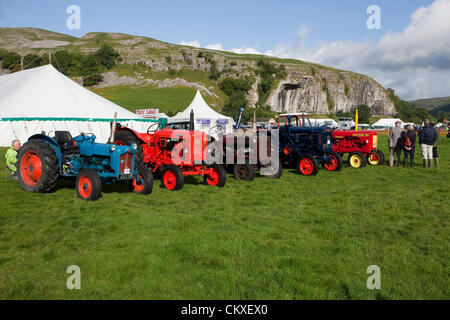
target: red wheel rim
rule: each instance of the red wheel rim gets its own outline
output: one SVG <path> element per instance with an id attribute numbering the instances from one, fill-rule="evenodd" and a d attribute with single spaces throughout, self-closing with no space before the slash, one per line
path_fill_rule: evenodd
<path id="1" fill-rule="evenodd" d="M 141 180 L 143 180 L 143 177 L 140 173 L 137 179 L 136 177 L 133 181 L 133 189 L 137 192 L 142 192 L 145 186 L 145 185 L 143 182 L 142 184 L 138 184 L 138 179 Z"/>
<path id="2" fill-rule="evenodd" d="M 30 186 L 34 186 L 39 182 L 42 175 L 42 163 L 40 158 L 38 154 L 33 151 L 29 151 L 23 156 L 20 169 L 22 178 L 25 183 Z"/>
<path id="3" fill-rule="evenodd" d="M 91 195 L 92 191 L 92 185 L 91 181 L 88 177 L 84 176 L 82 176 L 79 180 L 78 185 L 78 189 L 80 194 L 83 198 L 87 198 Z"/>
<path id="4" fill-rule="evenodd" d="M 314 165 L 312 161 L 309 159 L 305 158 L 301 160 L 299 165 L 301 173 L 305 175 L 311 175 L 314 169 Z"/>
<path id="5" fill-rule="evenodd" d="M 170 190 L 171 190 L 175 189 L 177 182 L 176 176 L 175 173 L 170 170 L 169 170 L 167 171 L 166 171 L 163 178 L 165 187 Z"/>
<path id="6" fill-rule="evenodd" d="M 211 169 L 211 173 L 207 176 L 207 182 L 210 186 L 214 186 L 218 185 L 219 181 L 219 173 L 217 169 Z"/>
<path id="7" fill-rule="evenodd" d="M 114 143 L 115 145 L 119 145 L 126 146 L 126 143 L 124 141 L 120 140 L 116 140 Z"/>
<path id="8" fill-rule="evenodd" d="M 336 170 L 338 165 L 338 161 L 336 157 L 333 155 L 329 155 L 331 159 L 331 163 L 325 163 L 325 168 L 330 171 L 332 171 Z"/>

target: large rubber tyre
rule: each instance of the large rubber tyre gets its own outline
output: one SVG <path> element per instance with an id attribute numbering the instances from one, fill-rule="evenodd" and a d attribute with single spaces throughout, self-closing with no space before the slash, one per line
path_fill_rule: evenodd
<path id="1" fill-rule="evenodd" d="M 139 165 L 143 166 L 145 165 L 144 160 L 144 155 L 142 145 L 142 141 L 138 138 L 132 133 L 128 131 L 119 131 L 115 133 L 114 144 L 119 145 L 123 145 L 130 146 L 134 143 L 138 144 L 137 145 L 137 148 L 135 152 L 135 162 L 137 166 Z"/>
<path id="2" fill-rule="evenodd" d="M 210 175 L 204 175 L 204 184 L 207 185 L 220 187 L 224 187 L 226 183 L 226 172 L 225 168 L 221 165 L 219 165 L 215 164 L 207 167 L 213 169 L 214 174 Z"/>
<path id="3" fill-rule="evenodd" d="M 101 197 L 102 190 L 102 186 L 100 178 L 96 171 L 92 169 L 82 169 L 79 173 L 76 178 L 76 183 L 75 187 L 76 187 L 77 196 L 81 199 L 87 201 L 95 201 Z"/>
<path id="4" fill-rule="evenodd" d="M 281 160 L 280 162 L 279 160 L 278 169 L 274 174 L 268 175 L 264 175 L 264 177 L 271 179 L 278 179 L 282 176 L 283 168 Z"/>
<path id="5" fill-rule="evenodd" d="M 375 166 L 378 165 L 382 164 L 384 161 L 384 160 L 380 153 L 382 152 L 378 152 L 378 150 L 371 154 L 367 154 L 366 156 L 367 164 Z"/>
<path id="6" fill-rule="evenodd" d="M 357 168 L 362 168 L 366 166 L 367 165 L 367 161 L 366 157 L 362 152 L 356 151 L 351 153 L 350 152 L 348 159 L 348 164 L 350 167 Z"/>
<path id="7" fill-rule="evenodd" d="M 146 167 L 138 164 L 137 169 L 138 173 L 138 177 L 132 180 L 128 181 L 129 188 L 131 192 L 139 194 L 147 195 L 151 193 L 152 193 L 153 183 L 154 181 L 152 172 Z"/>
<path id="8" fill-rule="evenodd" d="M 235 178 L 235 179 L 245 181 L 250 181 L 254 180 L 255 174 L 255 169 L 253 165 L 245 164 L 235 164 L 233 167 L 233 174 Z"/>
<path id="9" fill-rule="evenodd" d="M 322 167 L 327 170 L 329 171 L 333 171 L 337 172 L 341 170 L 343 165 L 342 157 L 341 157 L 339 153 L 333 151 L 327 154 L 329 155 L 327 156 L 331 157 L 332 161 L 331 163 L 322 163 Z"/>
<path id="10" fill-rule="evenodd" d="M 162 170 L 161 179 L 161 186 L 171 191 L 177 191 L 182 189 L 184 185 L 184 176 L 181 170 L 178 166 L 174 165 L 168 165 Z"/>
<path id="11" fill-rule="evenodd" d="M 57 156 L 51 147 L 46 143 L 41 140 L 30 140 L 23 145 L 18 154 L 17 171 L 18 181 L 24 191 L 39 193 L 46 193 L 51 191 L 55 188 L 57 180 L 59 176 L 59 164 Z"/>
<path id="12" fill-rule="evenodd" d="M 309 176 L 313 176 L 317 174 L 319 168 L 319 164 L 316 158 L 310 155 L 301 155 L 297 160 L 296 164 L 297 172 L 302 175 Z"/>

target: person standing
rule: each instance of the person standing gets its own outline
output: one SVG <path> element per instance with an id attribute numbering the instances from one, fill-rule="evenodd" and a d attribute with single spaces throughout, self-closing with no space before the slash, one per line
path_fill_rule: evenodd
<path id="1" fill-rule="evenodd" d="M 400 127 L 401 123 L 400 121 L 396 121 L 394 127 L 390 129 L 389 134 L 388 141 L 389 139 L 389 151 L 390 149 L 389 161 L 390 167 L 393 167 L 394 163 L 394 153 L 396 157 L 396 165 L 399 166 L 400 164 L 400 159 L 402 147 L 400 143 L 399 142 L 403 129 Z"/>
<path id="2" fill-rule="evenodd" d="M 432 123 L 431 126 L 435 128 L 436 134 L 436 140 L 434 144 L 433 145 L 433 154 L 434 164 L 436 168 L 439 166 L 438 146 L 440 139 L 440 129 L 435 127 L 435 123 Z"/>
<path id="3" fill-rule="evenodd" d="M 16 178 L 17 170 L 16 166 L 15 166 L 17 162 L 17 157 L 21 144 L 19 140 L 14 140 L 11 146 L 7 151 L 5 155 L 6 165 L 7 169 L 11 172 L 12 177 Z"/>
<path id="4" fill-rule="evenodd" d="M 410 167 L 414 169 L 415 148 L 417 133 L 416 128 L 412 125 L 407 126 L 407 131 L 402 132 L 401 139 L 404 150 L 404 167 L 406 168 L 408 165 L 408 157 L 410 160 Z"/>
<path id="5" fill-rule="evenodd" d="M 433 158 L 433 146 L 437 139 L 436 134 L 435 128 L 430 125 L 430 120 L 425 119 L 424 124 L 419 134 L 419 141 L 421 148 L 423 163 L 424 168 L 431 168 L 433 164 L 432 162 Z"/>

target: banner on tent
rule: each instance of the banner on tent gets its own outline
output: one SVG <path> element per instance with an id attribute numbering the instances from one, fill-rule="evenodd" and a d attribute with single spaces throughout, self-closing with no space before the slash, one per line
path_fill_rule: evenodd
<path id="1" fill-rule="evenodd" d="M 137 111 L 136 109 L 136 114 L 142 117 L 149 119 L 158 119 L 159 117 L 159 109 L 138 109 Z"/>

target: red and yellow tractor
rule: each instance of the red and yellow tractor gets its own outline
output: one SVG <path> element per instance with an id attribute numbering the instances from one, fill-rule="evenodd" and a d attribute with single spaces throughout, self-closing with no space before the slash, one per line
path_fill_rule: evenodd
<path id="1" fill-rule="evenodd" d="M 174 191 L 182 189 L 185 176 L 202 175 L 206 185 L 222 187 L 226 184 L 226 172 L 224 166 L 217 164 L 208 164 L 206 160 L 207 156 L 206 150 L 208 146 L 208 140 L 206 134 L 202 132 L 190 130 L 176 130 L 165 127 L 163 129 L 160 123 L 155 123 L 148 128 L 147 133 L 140 133 L 127 127 L 123 127 L 118 124 L 115 132 L 114 143 L 118 145 L 129 145 L 135 143 L 137 144 L 136 155 L 136 161 L 141 164 L 145 164 L 156 176 L 160 176 L 162 185 L 169 190 Z M 193 124 L 193 113 L 190 120 Z"/>
<path id="2" fill-rule="evenodd" d="M 349 154 L 348 161 L 348 165 L 354 168 L 360 168 L 364 167 L 368 164 L 373 165 L 380 165 L 384 163 L 385 156 L 384 156 L 383 152 L 377 149 L 378 139 L 378 135 L 376 131 L 365 131 L 343 130 L 335 130 L 332 135 L 333 139 L 333 150 L 341 155 L 348 153 Z"/>

